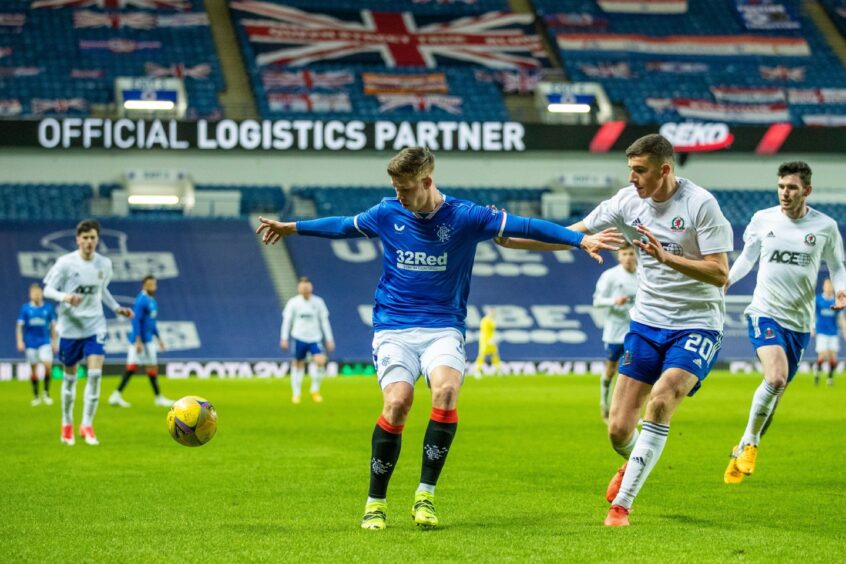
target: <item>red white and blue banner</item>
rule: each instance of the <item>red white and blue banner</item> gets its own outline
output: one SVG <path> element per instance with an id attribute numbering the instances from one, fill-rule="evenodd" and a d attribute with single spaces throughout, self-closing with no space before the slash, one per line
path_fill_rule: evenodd
<path id="1" fill-rule="evenodd" d="M 40 75 L 44 70 L 40 67 L 35 67 L 32 66 L 28 67 L 0 67 L 0 77 L 4 78 L 19 77 L 31 77 Z"/>
<path id="2" fill-rule="evenodd" d="M 436 110 L 442 110 L 451 114 L 458 115 L 462 112 L 461 108 L 463 103 L 463 99 L 457 96 L 433 94 L 386 94 L 376 96 L 379 103 L 379 112 L 386 113 L 401 110 L 413 110 L 419 112 L 426 112 Z"/>
<path id="3" fill-rule="evenodd" d="M 130 8 L 136 8 L 154 10 L 168 9 L 177 10 L 189 10 L 191 6 L 190 2 L 183 0 L 36 0 L 31 5 L 32 9 L 47 8 L 90 7 L 96 7 L 104 9 L 116 10 Z"/>
<path id="4" fill-rule="evenodd" d="M 256 61 L 259 66 L 271 64 L 302 66 L 321 61 L 372 62 L 390 66 L 420 66 L 433 67 L 446 64 L 470 64 L 498 68 L 540 67 L 546 55 L 540 37 L 534 32 L 532 15 L 497 12 L 458 18 L 420 16 L 407 12 L 374 12 L 366 9 L 359 12 L 318 13 L 261 1 L 245 0 L 230 3 L 231 8 L 263 19 L 244 18 L 239 22 L 257 53 Z"/>
<path id="5" fill-rule="evenodd" d="M 784 90 L 776 87 L 742 87 L 716 86 L 710 89 L 715 98 L 718 102 L 741 103 L 765 103 L 784 102 L 786 98 Z"/>
<path id="6" fill-rule="evenodd" d="M 682 14 L 687 12 L 688 6 L 687 0 L 597 0 L 597 3 L 603 11 L 611 13 L 640 14 Z"/>
<path id="7" fill-rule="evenodd" d="M 673 98 L 647 98 L 646 104 L 657 112 L 675 112 L 680 116 L 685 118 L 736 123 L 761 124 L 790 121 L 790 115 L 787 105 L 782 102 L 763 104 L 739 104 L 717 103 L 705 100 Z"/>
<path id="8" fill-rule="evenodd" d="M 758 31 L 785 30 L 797 30 L 801 28 L 800 23 L 790 9 L 784 4 L 777 2 L 754 0 L 736 0 L 736 8 L 742 22 L 747 30 Z"/>
<path id="9" fill-rule="evenodd" d="M 645 66 L 647 71 L 669 74 L 705 74 L 709 72 L 711 66 L 707 63 L 700 63 L 676 61 L 649 61 Z"/>
<path id="10" fill-rule="evenodd" d="M 0 27 L 9 28 L 21 28 L 25 24 L 26 20 L 26 14 L 22 13 L 0 13 Z"/>
<path id="11" fill-rule="evenodd" d="M 335 89 L 353 84 L 355 80 L 353 72 L 348 70 L 319 72 L 308 69 L 294 70 L 277 70 L 267 69 L 262 71 L 261 76 L 262 83 L 266 89 L 295 89 L 299 88 L 314 89 Z"/>
<path id="12" fill-rule="evenodd" d="M 804 38 L 796 37 L 770 37 L 753 35 L 707 36 L 680 35 L 659 37 L 633 34 L 568 33 L 559 33 L 556 37 L 558 47 L 564 51 L 597 52 L 616 52 L 665 55 L 726 56 L 811 56 L 810 46 Z"/>
<path id="13" fill-rule="evenodd" d="M 442 94 L 448 92 L 448 86 L 445 73 L 406 74 L 363 72 L 361 76 L 364 94 L 370 95 L 385 94 Z"/>
<path id="14" fill-rule="evenodd" d="M 167 15 L 159 15 L 146 12 L 135 11 L 129 12 L 118 12 L 114 11 L 102 12 L 90 10 L 78 10 L 73 13 L 74 28 L 98 28 L 102 27 L 115 29 L 124 28 L 143 29 L 192 27 L 210 25 L 206 13 L 190 13 Z"/>
<path id="15" fill-rule="evenodd" d="M 352 108 L 348 93 L 343 92 L 335 93 L 271 93 L 267 96 L 269 108 L 273 111 L 278 112 L 307 113 L 351 113 Z"/>
<path id="16" fill-rule="evenodd" d="M 608 29 L 609 19 L 585 12 L 567 12 L 561 13 L 547 14 L 543 16 L 543 21 L 545 26 L 550 29 L 569 29 L 592 30 L 598 31 Z"/>
<path id="17" fill-rule="evenodd" d="M 191 66 L 180 63 L 168 65 L 161 65 L 151 62 L 145 63 L 145 70 L 146 76 L 160 78 L 164 77 L 189 78 L 201 80 L 208 79 L 211 72 L 211 65 L 205 63 Z"/>
<path id="18" fill-rule="evenodd" d="M 0 99 L 0 116 L 4 117 L 8 117 L 20 115 L 22 112 L 22 105 L 19 99 Z"/>
<path id="19" fill-rule="evenodd" d="M 804 82 L 806 75 L 806 68 L 803 66 L 792 66 L 780 65 L 770 66 L 762 65 L 758 67 L 760 76 L 763 80 L 790 82 Z"/>
<path id="20" fill-rule="evenodd" d="M 628 62 L 622 61 L 618 62 L 610 62 L 582 63 L 577 65 L 581 72 L 591 78 L 600 78 L 605 79 L 612 78 L 629 79 L 636 76 Z"/>
<path id="21" fill-rule="evenodd" d="M 810 114 L 802 116 L 803 123 L 808 126 L 825 127 L 846 127 L 846 115 L 816 114 Z"/>
<path id="22" fill-rule="evenodd" d="M 96 52 L 99 51 L 106 51 L 117 54 L 122 54 L 131 53 L 143 50 L 157 50 L 162 48 L 162 41 L 137 41 L 129 39 L 116 38 L 105 40 L 83 40 L 79 41 L 79 46 L 82 51 Z"/>
<path id="23" fill-rule="evenodd" d="M 818 88 L 796 89 L 787 89 L 787 99 L 790 104 L 803 105 L 841 105 L 846 104 L 846 88 Z"/>
<path id="24" fill-rule="evenodd" d="M 88 108 L 88 103 L 85 99 L 77 97 L 69 99 L 45 99 L 35 98 L 30 101 L 32 114 L 38 116 L 48 114 L 65 114 L 71 112 L 87 112 Z"/>

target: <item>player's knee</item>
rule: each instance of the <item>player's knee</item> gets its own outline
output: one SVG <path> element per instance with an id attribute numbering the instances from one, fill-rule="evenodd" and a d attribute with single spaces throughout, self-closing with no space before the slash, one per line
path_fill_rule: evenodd
<path id="1" fill-rule="evenodd" d="M 653 395 L 650 399 L 647 406 L 647 414 L 652 421 L 663 422 L 667 420 L 669 415 L 674 409 L 676 401 L 673 393 L 669 391 Z"/>
<path id="2" fill-rule="evenodd" d="M 388 420 L 393 424 L 398 424 L 406 419 L 412 405 L 412 397 L 401 395 L 392 395 L 384 399 L 384 412 L 386 415 Z"/>
<path id="3" fill-rule="evenodd" d="M 432 393 L 433 405 L 440 406 L 453 406 L 457 400 L 460 387 L 460 382 L 449 380 L 432 385 Z"/>
<path id="4" fill-rule="evenodd" d="M 615 420 L 612 416 L 608 424 L 608 433 L 609 439 L 612 445 L 618 446 L 626 444 L 630 437 L 633 431 L 632 427 L 619 420 Z"/>
<path id="5" fill-rule="evenodd" d="M 776 388 L 783 388 L 787 386 L 788 379 L 786 371 L 776 370 L 767 375 L 765 379 L 770 385 Z"/>

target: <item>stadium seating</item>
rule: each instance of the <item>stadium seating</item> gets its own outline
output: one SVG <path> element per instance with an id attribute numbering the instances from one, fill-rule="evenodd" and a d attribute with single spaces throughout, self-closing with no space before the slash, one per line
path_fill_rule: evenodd
<path id="1" fill-rule="evenodd" d="M 286 198 L 281 186 L 218 185 L 197 185 L 196 189 L 200 191 L 239 191 L 241 194 L 241 215 L 244 216 L 255 213 L 283 213 L 286 209 Z"/>
<path id="2" fill-rule="evenodd" d="M 90 201 L 93 191 L 91 186 L 86 184 L 0 184 L 0 220 L 6 221 L 17 220 L 45 220 L 58 219 L 66 217 L 84 217 L 90 214 Z"/>
<path id="3" fill-rule="evenodd" d="M 188 12 L 163 9 L 105 11 L 71 0 L 61 7 L 32 8 L 30 1 L 3 2 L 3 11 L 25 17 L 22 27 L 0 26 L 0 47 L 12 50 L 1 60 L 4 69 L 0 76 L 0 99 L 20 102 L 20 112 L 0 112 L 2 116 L 60 114 L 88 115 L 92 106 L 113 103 L 113 79 L 121 76 L 174 75 L 183 75 L 189 102 L 188 118 L 219 116 L 220 111 L 216 93 L 224 88 L 209 24 L 182 26 L 184 19 L 167 19 L 192 17 L 203 13 L 203 0 L 192 2 L 193 11 Z M 75 100 L 72 104 L 32 102 L 32 100 Z M 75 18 L 79 18 L 92 27 L 75 27 Z"/>
<path id="4" fill-rule="evenodd" d="M 585 45 L 577 49 L 566 46 L 559 51 L 570 79 L 581 81 L 599 81 L 604 85 L 612 101 L 625 106 L 633 122 L 640 124 L 671 121 L 684 117 L 708 119 L 680 112 L 673 100 L 695 100 L 728 107 L 709 108 L 711 119 L 741 123 L 789 121 L 801 126 L 809 116 L 846 116 L 846 91 L 824 94 L 818 90 L 823 88 L 846 89 L 846 71 L 811 20 L 803 13 L 798 1 L 782 0 L 801 29 L 755 31 L 745 27 L 732 2 L 721 0 L 700 0 L 689 2 L 687 14 L 673 15 L 606 14 L 595 1 L 571 0 L 535 0 L 534 5 L 548 28 L 554 45 L 558 34 L 626 34 L 647 35 L 653 39 L 673 35 L 702 36 L 753 36 L 758 39 L 779 38 L 804 38 L 810 49 L 812 57 L 782 55 L 775 57 L 756 55 L 706 56 L 696 52 L 686 55 L 668 53 L 658 54 L 597 50 Z M 739 111 L 737 105 L 756 106 L 755 111 Z M 579 15 L 584 17 L 583 27 L 574 27 Z M 743 91 L 727 92 L 723 89 L 747 89 Z M 787 116 L 782 104 L 788 101 Z M 793 94 L 788 89 L 799 89 Z"/>

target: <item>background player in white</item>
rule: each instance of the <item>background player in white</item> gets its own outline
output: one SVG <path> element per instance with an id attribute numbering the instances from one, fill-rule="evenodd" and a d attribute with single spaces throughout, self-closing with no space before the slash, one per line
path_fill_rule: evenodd
<path id="1" fill-rule="evenodd" d="M 812 191 L 812 171 L 805 161 L 785 162 L 778 169 L 778 206 L 761 210 L 754 214 L 744 234 L 744 249 L 730 270 L 729 285 L 743 278 L 757 263 L 759 268 L 752 301 L 746 310 L 750 340 L 763 367 L 764 378 L 754 394 L 746 428 L 738 445 L 733 449 L 724 477 L 726 484 L 737 484 L 754 472 L 761 434 L 779 399 L 796 372 L 804 350 L 808 343 L 815 304 L 815 291 L 821 260 L 826 261 L 835 290 L 835 303 L 830 307 L 835 310 L 846 308 L 846 271 L 842 238 L 836 222 L 826 215 L 807 206 L 806 200 Z"/>
<path id="2" fill-rule="evenodd" d="M 24 352 L 31 371 L 30 376 L 34 397 L 31 403 L 36 406 L 41 404 L 43 398 L 39 396 L 39 382 L 38 367 L 41 363 L 44 368 L 44 381 L 43 402 L 47 405 L 52 405 L 53 401 L 50 397 L 49 390 L 54 352 L 57 350 L 57 339 L 55 319 L 55 311 L 52 305 L 44 302 L 42 287 L 37 283 L 32 283 L 29 290 L 29 301 L 22 306 L 17 320 L 16 329 L 17 348 L 19 352 Z"/>
<path id="3" fill-rule="evenodd" d="M 632 321 L 624 342 L 624 354 L 619 366 L 620 373 L 612 398 L 609 421 L 609 435 L 614 449 L 629 461 L 618 470 L 607 488 L 606 497 L 612 505 L 605 520 L 606 526 L 627 526 L 629 510 L 637 494 L 661 455 L 668 436 L 671 418 L 685 396 L 694 394 L 710 371 L 720 348 L 725 315 L 723 287 L 728 279 L 728 254 L 733 248 L 732 229 L 712 194 L 690 181 L 675 175 L 673 146 L 665 137 L 653 133 L 638 139 L 626 149 L 631 184 L 600 205 L 571 229 L 589 233 L 615 226 L 639 249 L 638 274 L 639 286 L 631 316 Z M 503 244 L 513 248 L 555 250 L 561 247 L 508 239 Z M 636 430 L 644 401 L 646 405 L 642 433 Z"/>
<path id="4" fill-rule="evenodd" d="M 618 368 L 618 362 L 623 353 L 624 338 L 629 329 L 630 321 L 629 311 L 634 301 L 638 289 L 637 270 L 637 257 L 633 246 L 626 245 L 616 252 L 619 264 L 603 272 L 596 284 L 593 300 L 593 307 L 603 309 L 605 314 L 602 339 L 606 354 L 605 371 L 600 380 L 600 405 L 602 419 L 607 423 L 609 417 L 611 384 Z"/>
<path id="5" fill-rule="evenodd" d="M 292 401 L 295 405 L 301 402 L 301 390 L 306 364 L 306 359 L 310 355 L 315 364 L 315 371 L 311 378 L 310 394 L 314 402 L 323 402 L 320 392 L 320 385 L 325 373 L 327 358 L 324 350 L 330 353 L 334 350 L 334 341 L 327 308 L 323 299 L 313 294 L 313 285 L 307 277 L 300 277 L 298 283 L 298 295 L 288 300 L 283 311 L 283 318 L 281 327 L 280 346 L 283 350 L 289 349 L 289 337 L 293 339 L 294 359 L 291 371 Z"/>
<path id="6" fill-rule="evenodd" d="M 438 527 L 439 519 L 434 507 L 434 491 L 457 429 L 457 401 L 466 367 L 464 340 L 471 275 L 477 243 L 498 236 L 520 236 L 581 247 L 599 261 L 598 251 L 623 242 L 614 231 L 587 237 L 546 221 L 515 216 L 441 194 L 434 182 L 435 157 L 427 148 L 405 148 L 388 163 L 388 172 L 397 198 L 388 198 L 357 216 L 325 218 L 291 223 L 262 219 L 258 230 L 265 244 L 272 244 L 286 236 L 298 234 L 330 238 L 379 237 L 383 248 L 383 272 L 375 292 L 373 356 L 384 404 L 371 438 L 370 486 L 361 527 L 377 531 L 386 528 L 388 483 L 399 457 L 402 432 L 412 404 L 415 383 L 422 373 L 431 389 L 432 411 L 424 438 L 420 480 L 411 513 L 417 525 L 424 528 Z"/>
<path id="7" fill-rule="evenodd" d="M 46 297 L 60 303 L 58 311 L 59 359 L 64 365 L 62 389 L 62 422 L 61 441 L 69 445 L 74 445 L 73 422 L 73 412 L 76 390 L 77 363 L 87 358 L 87 383 L 85 388 L 83 415 L 79 433 L 90 446 L 99 444 L 93 429 L 93 421 L 99 400 L 107 328 L 103 308 L 103 302 L 115 313 L 131 319 L 134 312 L 129 308 L 121 307 L 107 289 L 113 273 L 111 261 L 96 252 L 100 231 L 100 224 L 93 220 L 84 220 L 76 226 L 76 242 L 78 250 L 59 257 L 44 279 Z"/>
<path id="8" fill-rule="evenodd" d="M 129 335 L 129 346 L 127 351 L 126 368 L 118 387 L 109 397 L 109 404 L 122 407 L 130 407 L 129 403 L 123 399 L 122 393 L 140 364 L 144 366 L 154 394 L 154 405 L 165 407 L 173 406 L 174 401 L 164 396 L 161 392 L 158 376 L 158 369 L 157 352 L 166 350 L 165 343 L 161 338 L 157 329 L 158 305 L 156 298 L 157 288 L 157 281 L 154 276 L 148 275 L 142 279 L 142 289 L 136 297 L 133 310 L 132 329 Z"/>
<path id="9" fill-rule="evenodd" d="M 833 386 L 833 380 L 838 361 L 837 357 L 840 349 L 840 341 L 841 335 L 846 335 L 846 312 L 831 309 L 837 303 L 833 285 L 829 278 L 825 278 L 823 282 L 823 288 L 821 293 L 817 294 L 815 302 L 815 321 L 810 332 L 815 340 L 815 350 L 817 357 L 813 367 L 814 384 L 819 385 L 820 371 L 826 370 L 828 375 L 827 382 L 829 386 Z"/>

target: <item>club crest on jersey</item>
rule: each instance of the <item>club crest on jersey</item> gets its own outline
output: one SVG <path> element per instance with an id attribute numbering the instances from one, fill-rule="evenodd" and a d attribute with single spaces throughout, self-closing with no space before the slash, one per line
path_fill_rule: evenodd
<path id="1" fill-rule="evenodd" d="M 671 230 L 674 232 L 685 232 L 685 220 L 680 216 L 676 216 L 672 221 L 671 226 Z"/>
<path id="2" fill-rule="evenodd" d="M 452 228 L 446 224 L 442 224 L 437 227 L 435 234 L 438 239 L 441 243 L 445 243 L 450 239 L 452 232 Z"/>
<path id="3" fill-rule="evenodd" d="M 810 233 L 805 235 L 804 240 L 805 244 L 809 246 L 815 246 L 816 242 L 816 236 L 812 233 Z"/>

